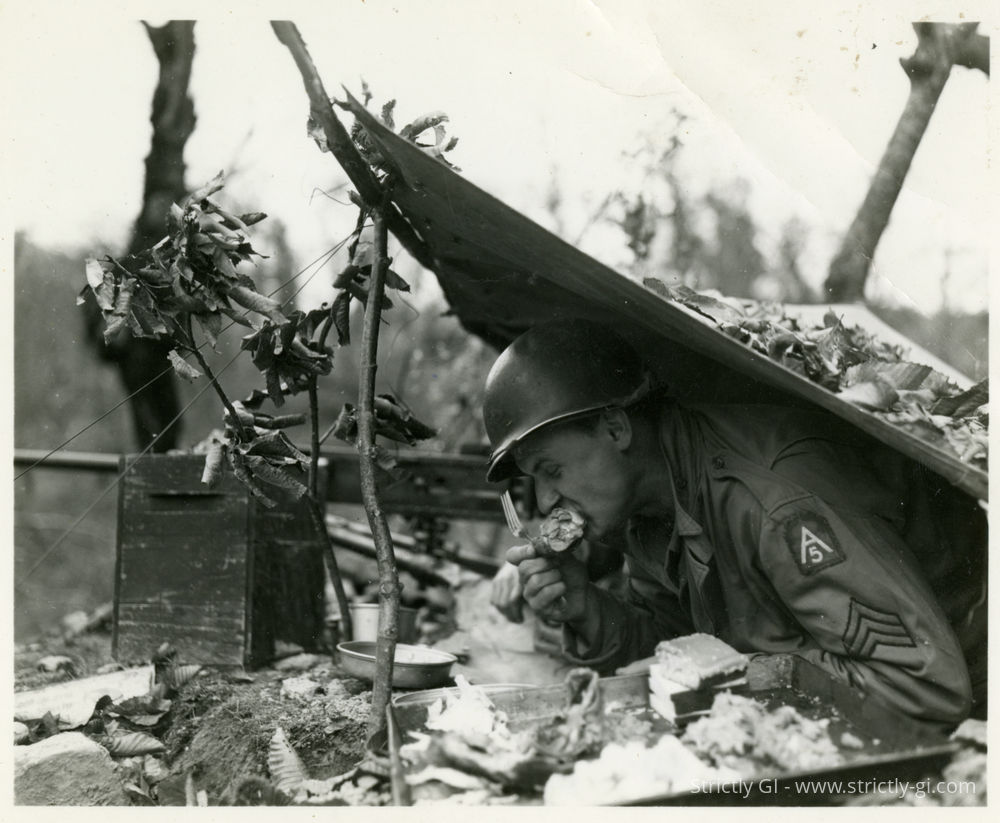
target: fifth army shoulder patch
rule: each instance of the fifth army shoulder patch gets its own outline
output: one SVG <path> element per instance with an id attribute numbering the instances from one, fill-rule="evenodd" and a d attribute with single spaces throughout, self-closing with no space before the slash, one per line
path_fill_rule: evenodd
<path id="1" fill-rule="evenodd" d="M 784 533 L 787 545 L 802 575 L 811 575 L 821 570 L 845 561 L 846 557 L 836 541 L 833 532 L 825 518 L 817 514 L 809 512 L 802 512 L 789 517 L 784 524 Z"/>

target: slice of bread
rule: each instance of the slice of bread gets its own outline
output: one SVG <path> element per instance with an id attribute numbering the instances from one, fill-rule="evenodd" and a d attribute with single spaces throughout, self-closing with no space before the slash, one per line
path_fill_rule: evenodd
<path id="1" fill-rule="evenodd" d="M 739 694 L 746 691 L 747 684 L 746 677 L 742 675 L 732 677 L 717 685 L 707 686 L 693 690 L 667 679 L 663 673 L 663 669 L 654 664 L 650 669 L 649 686 L 650 692 L 649 697 L 650 707 L 664 718 L 679 725 L 709 711 L 717 694 L 722 691 L 728 691 Z"/>
<path id="2" fill-rule="evenodd" d="M 705 633 L 696 633 L 661 642 L 655 649 L 659 676 L 692 689 L 697 689 L 717 685 L 741 675 L 745 670 L 749 660 L 748 656 L 737 651 L 720 639 Z"/>
<path id="3" fill-rule="evenodd" d="M 749 658 L 711 635 L 700 633 L 661 642 L 656 649 L 656 661 L 649 668 L 650 706 L 670 722 L 677 722 L 680 716 L 709 710 L 716 691 L 737 688 L 746 683 L 745 672 Z"/>

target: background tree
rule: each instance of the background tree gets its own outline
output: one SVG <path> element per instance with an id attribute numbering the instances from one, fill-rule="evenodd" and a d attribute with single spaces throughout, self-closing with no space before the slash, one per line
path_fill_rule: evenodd
<path id="1" fill-rule="evenodd" d="M 182 200 L 186 194 L 184 148 L 196 125 L 194 105 L 188 91 L 195 46 L 193 21 L 170 21 L 158 28 L 143 22 L 159 64 L 159 75 L 152 101 L 152 135 L 150 151 L 146 158 L 142 206 L 133 228 L 127 251 L 130 255 L 152 246 L 166 234 L 166 222 L 171 204 Z M 176 381 L 167 359 L 170 346 L 156 339 L 134 339 L 128 328 L 122 328 L 105 343 L 101 313 L 92 296 L 88 295 L 86 317 L 88 338 L 96 345 L 102 358 L 116 363 L 127 394 L 134 395 L 130 405 L 139 449 L 151 446 L 153 452 L 164 452 L 177 446 L 180 429 L 179 421 L 172 423 L 180 409 Z"/>
<path id="2" fill-rule="evenodd" d="M 714 217 L 715 229 L 714 243 L 703 253 L 701 261 L 703 274 L 699 286 L 705 288 L 715 288 L 724 294 L 732 296 L 749 297 L 754 296 L 754 286 L 765 273 L 768 267 L 764 257 L 758 246 L 756 224 L 746 205 L 749 190 L 745 181 L 737 181 L 728 192 L 710 191 L 704 201 Z"/>
<path id="3" fill-rule="evenodd" d="M 799 263 L 809 237 L 805 223 L 793 218 L 784 224 L 773 260 L 761 248 L 758 223 L 749 206 L 751 192 L 749 183 L 739 178 L 714 187 L 702 196 L 694 194 L 682 167 L 684 146 L 679 136 L 684 131 L 685 115 L 676 112 L 666 148 L 657 148 L 657 140 L 662 145 L 663 135 L 658 135 L 629 156 L 641 171 L 639 188 L 619 191 L 611 199 L 614 209 L 607 218 L 621 229 L 632 257 L 629 266 L 631 276 L 640 281 L 648 276 L 668 277 L 693 288 L 716 289 L 728 296 L 811 303 L 816 297 L 805 280 Z"/>
<path id="4" fill-rule="evenodd" d="M 913 55 L 900 61 L 911 82 L 909 97 L 863 202 L 830 265 L 824 289 L 832 302 L 848 302 L 861 300 L 876 247 L 885 229 L 911 163 L 954 64 L 977 68 L 989 75 L 989 39 L 976 33 L 977 23 L 958 24 L 916 23 L 914 27 L 918 37 L 918 45 Z"/>

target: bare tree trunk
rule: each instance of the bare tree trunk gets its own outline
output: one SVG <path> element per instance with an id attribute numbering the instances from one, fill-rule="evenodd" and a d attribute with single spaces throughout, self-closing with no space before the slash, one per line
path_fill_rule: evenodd
<path id="1" fill-rule="evenodd" d="M 973 65 L 988 72 L 988 38 L 974 34 L 977 23 L 962 24 L 916 23 L 914 28 L 918 36 L 918 45 L 913 55 L 900 61 L 911 82 L 909 97 L 863 202 L 831 263 L 824 287 L 829 299 L 834 302 L 861 301 L 876 247 L 885 229 L 911 163 L 954 64 Z M 981 41 L 986 41 L 985 60 Z"/>
<path id="2" fill-rule="evenodd" d="M 378 340 L 386 272 L 389 262 L 387 256 L 387 234 L 383 210 L 387 201 L 383 201 L 374 211 L 374 252 L 369 293 L 364 316 L 359 387 L 358 434 L 362 498 L 375 544 L 379 577 L 379 615 L 376 648 L 376 669 L 368 731 L 369 739 L 386 728 L 386 707 L 390 699 L 394 657 L 398 634 L 398 616 L 400 589 L 391 534 L 379 501 L 376 478 L 376 454 L 374 408 L 374 396 Z"/>
<path id="3" fill-rule="evenodd" d="M 160 28 L 144 24 L 159 63 L 159 79 L 153 98 L 151 120 L 153 128 L 150 151 L 145 160 L 145 175 L 142 210 L 136 222 L 129 252 L 134 253 L 153 245 L 164 237 L 170 205 L 181 200 L 186 194 L 185 179 L 184 148 L 196 125 L 194 106 L 188 90 L 195 48 L 194 21 L 170 21 Z"/>
<path id="4" fill-rule="evenodd" d="M 159 28 L 144 24 L 159 63 L 159 78 L 153 95 L 151 116 L 152 130 L 151 148 L 146 158 L 142 206 L 133 228 L 127 253 L 134 254 L 158 242 L 167 232 L 167 217 L 171 203 L 180 201 L 186 194 L 183 151 L 196 123 L 193 102 L 187 93 L 195 47 L 192 21 L 170 21 Z M 131 408 L 139 449 L 152 445 L 152 452 L 164 452 L 177 446 L 180 430 L 180 423 L 169 423 L 179 414 L 180 406 L 175 379 L 167 357 L 170 344 L 146 338 L 134 338 L 126 326 L 105 346 L 102 335 L 103 325 L 95 303 L 88 299 L 88 333 L 98 346 L 102 357 L 116 363 L 126 391 L 132 395 Z"/>

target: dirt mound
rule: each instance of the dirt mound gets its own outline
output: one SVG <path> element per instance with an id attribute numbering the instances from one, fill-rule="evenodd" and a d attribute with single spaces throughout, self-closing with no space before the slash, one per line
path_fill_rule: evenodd
<path id="1" fill-rule="evenodd" d="M 371 694 L 362 682 L 345 676 L 330 664 L 311 670 L 307 676 L 316 681 L 322 691 L 309 697 L 281 697 L 281 681 L 289 676 L 276 672 L 259 672 L 251 682 L 238 682 L 221 673 L 195 679 L 176 701 L 174 722 L 166 738 L 171 776 L 161 784 L 160 803 L 183 802 L 185 777 L 192 772 L 198 788 L 206 791 L 212 804 L 226 801 L 245 777 L 267 777 L 267 751 L 275 729 L 281 727 L 313 779 L 321 780 L 342 773 L 356 765 L 363 757 Z"/>

